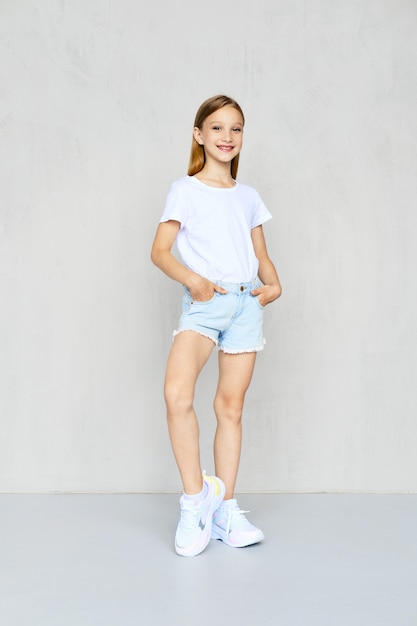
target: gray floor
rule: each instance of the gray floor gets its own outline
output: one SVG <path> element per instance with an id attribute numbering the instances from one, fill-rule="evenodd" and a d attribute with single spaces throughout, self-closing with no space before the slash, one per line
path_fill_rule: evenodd
<path id="1" fill-rule="evenodd" d="M 205 552 L 196 558 L 180 558 L 173 551 L 173 539 L 178 513 L 178 495 L 0 495 L 0 622 L 2 626 L 131 626 L 146 625 L 195 626 L 417 626 L 417 495 L 240 495 L 241 507 L 252 510 L 249 518 L 263 528 L 267 539 L 262 544 L 244 549 L 234 549 L 212 540 Z"/>

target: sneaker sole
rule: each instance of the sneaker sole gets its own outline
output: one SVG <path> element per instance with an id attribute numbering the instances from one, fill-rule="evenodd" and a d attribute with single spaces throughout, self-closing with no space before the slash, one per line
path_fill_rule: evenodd
<path id="1" fill-rule="evenodd" d="M 227 545 L 231 547 L 241 548 L 256 544 L 264 540 L 265 538 L 264 534 L 261 531 L 251 539 L 242 540 L 240 543 L 233 543 L 229 541 L 224 530 L 213 524 L 212 527 L 211 539 L 220 540 Z"/>

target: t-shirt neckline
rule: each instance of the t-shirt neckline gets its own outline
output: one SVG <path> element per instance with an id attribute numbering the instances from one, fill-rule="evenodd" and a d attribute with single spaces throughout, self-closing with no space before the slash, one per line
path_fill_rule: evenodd
<path id="1" fill-rule="evenodd" d="M 232 187 L 217 187 L 209 185 L 203 182 L 194 176 L 188 175 L 188 178 L 192 180 L 197 182 L 197 184 L 203 187 L 211 190 L 220 191 L 228 191 L 226 192 L 232 191 L 236 189 L 238 185 L 238 183 L 235 179 L 235 185 Z"/>

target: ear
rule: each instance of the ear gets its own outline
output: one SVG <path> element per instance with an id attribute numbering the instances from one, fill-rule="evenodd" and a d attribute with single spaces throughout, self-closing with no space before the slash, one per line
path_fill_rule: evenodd
<path id="1" fill-rule="evenodd" d="M 198 127 L 194 127 L 193 132 L 194 138 L 197 142 L 199 145 L 203 146 L 203 142 L 204 143 L 202 138 L 200 129 Z"/>

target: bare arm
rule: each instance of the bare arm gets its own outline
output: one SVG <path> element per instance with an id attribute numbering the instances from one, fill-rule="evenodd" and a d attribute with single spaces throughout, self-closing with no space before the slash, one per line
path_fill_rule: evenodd
<path id="1" fill-rule="evenodd" d="M 268 255 L 262 225 L 252 229 L 251 234 L 255 254 L 259 262 L 259 268 L 258 273 L 263 285 L 257 289 L 253 290 L 251 294 L 258 296 L 260 304 L 264 306 L 277 299 L 282 294 L 282 289 L 278 275 L 275 267 Z"/>
<path id="2" fill-rule="evenodd" d="M 226 294 L 226 290 L 189 269 L 174 257 L 171 251 L 180 227 L 180 222 L 173 220 L 160 223 L 157 229 L 151 252 L 151 261 L 168 276 L 174 280 L 188 287 L 194 300 L 204 301 L 212 298 L 214 291 Z"/>

